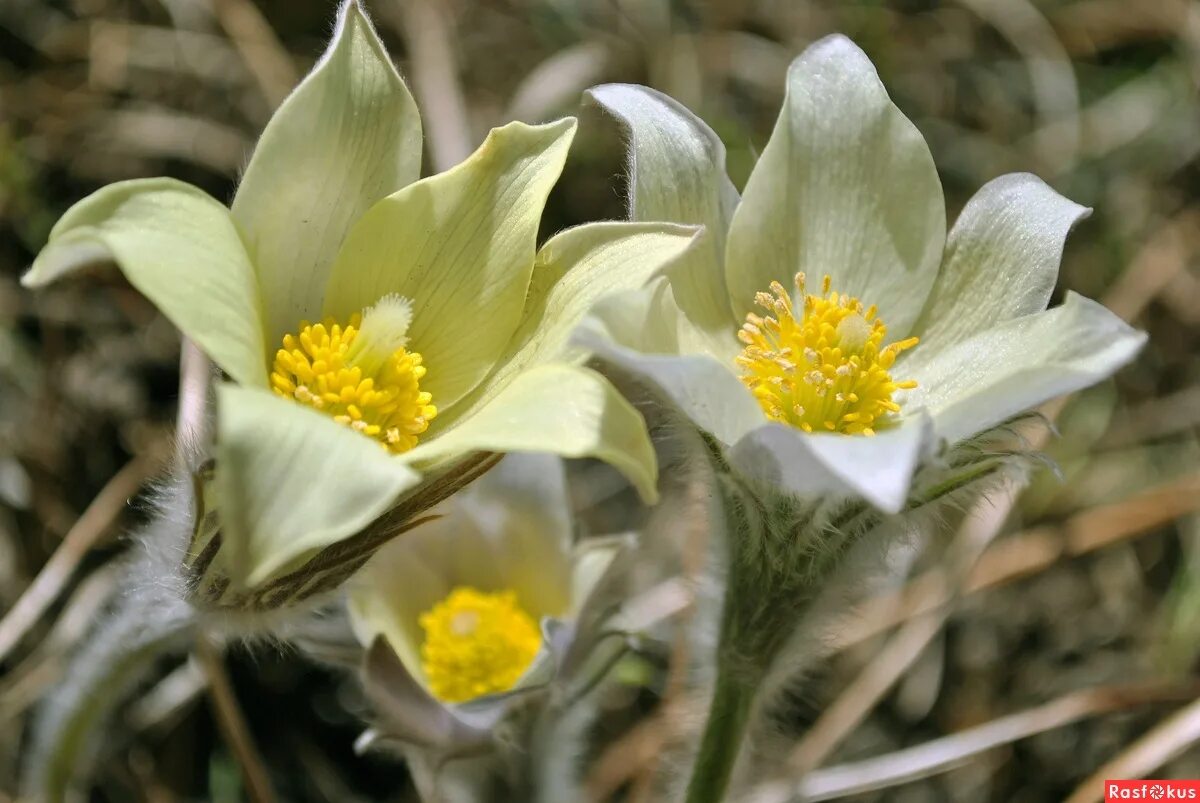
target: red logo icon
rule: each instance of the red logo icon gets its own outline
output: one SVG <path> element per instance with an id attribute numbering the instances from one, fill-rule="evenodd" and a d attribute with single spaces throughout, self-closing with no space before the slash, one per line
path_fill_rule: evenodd
<path id="1" fill-rule="evenodd" d="M 1105 780 L 1104 785 L 1106 803 L 1117 801 L 1195 801 L 1200 802 L 1200 780 L 1137 780 Z"/>

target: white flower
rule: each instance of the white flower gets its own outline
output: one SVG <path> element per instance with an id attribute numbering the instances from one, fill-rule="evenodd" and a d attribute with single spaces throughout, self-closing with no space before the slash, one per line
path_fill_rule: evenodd
<path id="1" fill-rule="evenodd" d="M 432 512 L 441 517 L 383 547 L 349 584 L 349 609 L 356 634 L 368 650 L 365 677 L 368 691 L 379 707 L 382 733 L 406 742 L 444 748 L 489 738 L 489 731 L 515 700 L 550 683 L 574 635 L 574 624 L 595 585 L 622 544 L 620 537 L 596 538 L 575 544 L 562 463 L 549 455 L 515 454 L 505 457 L 491 472 Z"/>
<path id="2" fill-rule="evenodd" d="M 1146 339 L 1101 306 L 1071 292 L 1061 307 L 1045 310 L 1056 281 L 1065 236 L 1090 211 L 1062 197 L 1032 174 L 1005 175 L 989 183 L 968 203 L 947 238 L 943 195 L 933 160 L 921 134 L 890 100 L 867 56 L 845 37 L 833 35 L 811 46 L 789 68 L 785 103 L 770 139 L 740 198 L 724 172 L 724 147 L 709 127 L 676 101 L 644 86 L 604 85 L 589 91 L 592 98 L 628 126 L 631 140 L 631 217 L 706 225 L 706 239 L 666 278 L 599 303 L 577 338 L 595 352 L 654 381 L 701 427 L 726 445 L 735 468 L 793 494 L 861 497 L 886 512 L 904 506 L 914 470 L 939 441 L 954 445 L 1049 399 L 1094 384 L 1132 359 Z"/>
<path id="3" fill-rule="evenodd" d="M 493 130 L 475 153 L 445 173 L 421 179 L 422 132 L 417 107 L 357 0 L 344 0 L 327 53 L 273 115 L 253 153 L 230 209 L 193 186 L 167 178 L 131 180 L 103 188 L 65 212 L 23 282 L 38 287 L 99 261 L 111 261 L 229 377 L 217 390 L 215 469 L 202 501 L 213 522 L 200 521 L 188 558 L 200 596 L 210 603 L 269 607 L 328 587 L 349 566 L 332 566 L 329 584 L 297 572 L 323 551 L 343 544 L 401 501 L 485 453 L 538 450 L 607 460 L 626 474 L 648 502 L 655 497 L 656 462 L 640 416 L 602 377 L 561 354 L 569 332 L 594 300 L 611 291 L 637 287 L 691 244 L 695 231 L 678 227 L 627 223 L 596 223 L 562 232 L 537 249 L 537 234 L 546 198 L 560 175 L 576 126 L 571 118 L 536 127 L 515 123 Z"/>

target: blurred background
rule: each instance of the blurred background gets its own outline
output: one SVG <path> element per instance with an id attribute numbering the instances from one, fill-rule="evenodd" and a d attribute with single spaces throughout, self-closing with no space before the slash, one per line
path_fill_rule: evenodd
<path id="1" fill-rule="evenodd" d="M 1021 498 L 993 506 L 989 532 L 967 545 L 951 536 L 907 548 L 872 600 L 831 634 L 832 657 L 798 692 L 780 727 L 807 732 L 799 760 L 818 767 L 865 760 L 849 775 L 884 786 L 847 799 L 913 801 L 1094 800 L 1095 777 L 1200 777 L 1200 445 L 1200 169 L 1200 3 L 1175 0 L 990 0 L 863 2 L 774 0 L 376 0 L 367 4 L 422 107 L 427 136 L 426 173 L 454 164 L 495 124 L 580 113 L 580 91 L 605 80 L 644 83 L 668 92 L 702 115 L 726 141 L 734 183 L 742 185 L 775 120 L 788 61 L 819 35 L 841 30 L 868 51 L 895 101 L 925 134 L 944 181 L 951 220 L 974 189 L 1005 171 L 1030 171 L 1096 212 L 1070 237 L 1057 296 L 1069 288 L 1098 299 L 1151 334 L 1143 357 L 1114 379 L 1071 400 L 1058 416 L 1060 435 L 1045 448 L 1061 472 L 1042 471 Z M 109 181 L 156 175 L 176 176 L 228 200 L 259 129 L 321 50 L 332 26 L 333 0 L 0 0 L 0 727 L 0 801 L 15 800 L 20 751 L 31 709 L 60 676 L 63 657 L 117 581 L 114 559 L 128 547 L 121 535 L 147 515 L 145 494 L 168 449 L 178 389 L 179 340 L 171 326 L 112 270 L 31 294 L 17 280 L 69 204 Z M 402 765 L 352 753 L 362 707 L 352 685 L 285 648 L 233 651 L 227 658 L 237 697 L 281 799 L 303 801 L 412 800 Z M 203 672 L 189 663 L 168 666 L 110 735 L 117 752 L 97 780 L 96 801 L 241 800 L 245 794 L 236 764 L 205 703 Z M 623 216 L 622 143 L 615 126 L 585 108 L 581 133 L 545 220 L 545 234 L 580 221 Z M 901 784 L 870 758 L 920 744 L 927 754 L 901 753 L 917 780 Z M 827 771 L 824 791 L 843 795 L 856 790 Z"/>

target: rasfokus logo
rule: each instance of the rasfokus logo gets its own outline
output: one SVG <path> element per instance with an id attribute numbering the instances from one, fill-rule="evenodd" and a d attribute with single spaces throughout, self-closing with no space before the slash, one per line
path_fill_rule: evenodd
<path id="1" fill-rule="evenodd" d="M 1108 780 L 1104 782 L 1106 803 L 1113 801 L 1151 801 L 1200 800 L 1200 780 L 1138 780 Z"/>

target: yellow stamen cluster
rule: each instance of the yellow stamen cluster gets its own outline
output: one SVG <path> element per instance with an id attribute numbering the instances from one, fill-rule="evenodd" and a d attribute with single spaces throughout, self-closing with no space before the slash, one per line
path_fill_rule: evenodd
<path id="1" fill-rule="evenodd" d="M 405 333 L 411 316 L 407 300 L 389 296 L 343 325 L 331 319 L 315 324 L 302 323 L 299 333 L 285 335 L 274 361 L 269 382 L 276 393 L 330 415 L 334 420 L 376 440 L 395 454 L 413 448 L 438 412 L 429 393 L 420 390 L 419 381 L 427 373 L 420 354 L 404 349 Z"/>
<path id="2" fill-rule="evenodd" d="M 456 703 L 511 689 L 530 665 L 540 649 L 542 640 L 537 622 L 519 606 L 513 590 L 489 593 L 460 585 L 453 589 L 448 596 L 419 617 L 419 623 L 426 635 L 420 651 L 422 667 L 431 691 L 442 701 Z"/>
<path id="3" fill-rule="evenodd" d="M 750 312 L 737 337 L 745 346 L 735 361 L 743 371 L 742 380 L 751 390 L 769 418 L 810 432 L 819 431 L 872 435 L 885 417 L 900 410 L 892 394 L 916 387 L 915 381 L 893 381 L 889 373 L 899 353 L 918 344 L 915 337 L 881 347 L 887 331 L 874 306 L 867 308 L 856 298 L 830 291 L 831 277 L 825 276 L 820 296 L 806 293 L 804 273 L 798 273 L 794 283 L 804 305 L 798 320 L 789 293 L 778 281 L 770 285 L 771 293 L 759 292 L 754 301 L 768 313 L 765 317 Z"/>

